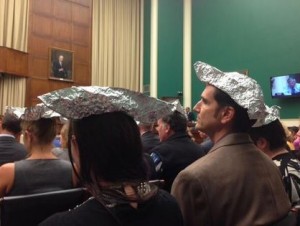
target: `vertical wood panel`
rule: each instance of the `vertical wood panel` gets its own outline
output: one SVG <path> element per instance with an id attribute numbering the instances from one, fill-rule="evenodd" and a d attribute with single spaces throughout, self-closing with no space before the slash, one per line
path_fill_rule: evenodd
<path id="1" fill-rule="evenodd" d="M 28 38 L 29 42 L 28 65 L 28 74 L 26 100 L 26 106 L 38 103 L 37 96 L 50 91 L 75 85 L 91 85 L 91 50 L 92 8 L 92 0 L 32 0 L 30 6 L 29 31 Z M 67 82 L 48 79 L 49 75 L 49 48 L 53 47 L 74 51 L 74 82 Z"/>

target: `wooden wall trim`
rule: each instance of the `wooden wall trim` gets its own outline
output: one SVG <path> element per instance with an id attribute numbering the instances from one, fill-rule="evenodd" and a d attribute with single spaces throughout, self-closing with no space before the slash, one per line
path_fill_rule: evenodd
<path id="1" fill-rule="evenodd" d="M 28 54 L 20 51 L 5 47 L 0 47 L 0 72 L 12 75 L 19 76 L 27 77 L 28 75 Z"/>

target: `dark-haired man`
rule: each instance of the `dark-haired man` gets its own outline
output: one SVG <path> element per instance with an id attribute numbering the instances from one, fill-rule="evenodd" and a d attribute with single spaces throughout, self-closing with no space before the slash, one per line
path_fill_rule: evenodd
<path id="1" fill-rule="evenodd" d="M 17 161 L 25 158 L 27 154 L 25 147 L 20 143 L 19 143 L 21 132 L 20 120 L 18 118 L 11 114 L 5 114 L 0 123 L 1 128 L 0 133 L 0 165 L 3 165 L 5 163 Z"/>
<path id="2" fill-rule="evenodd" d="M 171 192 L 177 200 L 182 210 L 186 226 L 222 226 L 245 225 L 269 225 L 287 216 L 291 206 L 283 187 L 280 173 L 275 165 L 268 157 L 258 150 L 247 133 L 255 121 L 257 126 L 265 115 L 265 107 L 261 88 L 254 80 L 247 76 L 236 73 L 224 73 L 213 67 L 202 62 L 196 62 L 195 67 L 199 80 L 206 84 L 200 100 L 193 109 L 198 112 L 197 121 L 198 128 L 209 136 L 214 145 L 207 155 L 198 160 L 179 173 L 174 181 Z"/>
<path id="3" fill-rule="evenodd" d="M 287 139 L 286 134 L 284 128 L 279 119 L 279 109 L 275 106 L 273 106 L 267 110 L 269 110 L 269 115 L 266 117 L 264 125 L 259 127 L 251 128 L 250 133 L 251 138 L 259 149 L 272 159 L 274 163 L 278 166 L 282 175 L 283 181 L 285 188 L 294 209 L 295 208 L 300 209 L 300 162 L 292 153 L 287 150 Z"/>
<path id="4" fill-rule="evenodd" d="M 187 121 L 186 116 L 177 111 L 176 111 L 163 117 L 158 120 L 157 129 L 161 144 L 152 149 L 151 156 L 154 162 L 155 166 L 156 176 L 154 176 L 158 179 L 162 179 L 165 181 L 164 190 L 170 191 L 173 181 L 179 172 L 196 160 L 204 155 L 204 154 L 200 147 L 194 142 L 191 139 L 187 133 Z"/>

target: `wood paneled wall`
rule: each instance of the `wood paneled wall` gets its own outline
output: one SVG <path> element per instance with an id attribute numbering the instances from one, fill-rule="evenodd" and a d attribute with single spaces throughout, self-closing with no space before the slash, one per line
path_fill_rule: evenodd
<path id="1" fill-rule="evenodd" d="M 30 106 L 39 102 L 37 96 L 50 91 L 75 85 L 91 85 L 91 45 L 92 23 L 92 0 L 31 0 L 30 5 L 29 25 L 28 44 L 28 73 L 26 97 L 26 106 Z M 50 67 L 49 50 L 51 47 L 74 51 L 74 61 L 73 82 L 69 82 L 49 79 L 50 71 Z"/>
<path id="2" fill-rule="evenodd" d="M 0 72 L 13 75 L 20 76 L 27 76 L 28 74 L 28 55 L 25 53 L 12 49 L 4 47 L 0 47 Z"/>

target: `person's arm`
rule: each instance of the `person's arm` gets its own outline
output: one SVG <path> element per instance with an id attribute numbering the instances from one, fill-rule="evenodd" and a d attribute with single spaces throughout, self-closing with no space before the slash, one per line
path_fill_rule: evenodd
<path id="1" fill-rule="evenodd" d="M 0 197 L 4 197 L 5 195 L 9 193 L 12 188 L 14 182 L 15 172 L 15 164 L 13 163 L 9 163 L 2 165 L 0 168 Z"/>

